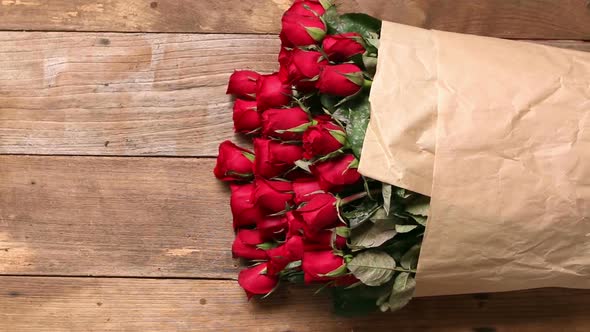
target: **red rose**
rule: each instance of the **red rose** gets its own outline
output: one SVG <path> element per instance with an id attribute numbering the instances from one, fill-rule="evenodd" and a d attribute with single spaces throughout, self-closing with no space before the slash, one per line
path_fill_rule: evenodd
<path id="1" fill-rule="evenodd" d="M 344 64 L 324 66 L 322 69 L 316 86 L 321 93 L 338 96 L 343 96 L 343 97 L 352 95 L 358 92 L 363 84 L 364 81 L 363 74 L 360 68 L 353 64 L 346 63 Z"/>
<path id="2" fill-rule="evenodd" d="M 254 199 L 256 205 L 273 213 L 279 212 L 285 210 L 288 206 L 292 205 L 293 195 L 292 186 L 291 182 L 267 180 L 257 176 L 255 183 Z"/>
<path id="3" fill-rule="evenodd" d="M 347 245 L 347 239 L 338 235 L 332 230 L 322 230 L 315 234 L 314 235 L 305 237 L 304 245 L 305 251 L 317 251 L 335 249 L 344 249 Z"/>
<path id="4" fill-rule="evenodd" d="M 291 86 L 282 82 L 278 73 L 267 75 L 261 75 L 257 82 L 256 92 L 257 100 L 257 105 L 258 111 L 263 111 L 269 108 L 278 108 L 289 104 L 291 100 Z"/>
<path id="5" fill-rule="evenodd" d="M 362 38 L 359 33 L 352 32 L 326 36 L 323 41 L 322 46 L 323 50 L 328 56 L 330 60 L 337 62 L 342 62 L 347 61 L 351 57 L 358 54 L 363 54 L 365 51 L 365 47 L 361 43 Z"/>
<path id="6" fill-rule="evenodd" d="M 255 260 L 267 260 L 267 253 L 263 250 L 257 247 L 257 246 L 265 242 L 258 230 L 243 229 L 238 231 L 238 232 L 232 246 L 232 253 L 234 258 L 241 258 Z"/>
<path id="7" fill-rule="evenodd" d="M 246 184 L 233 184 L 230 186 L 231 190 L 231 196 L 230 205 L 233 217 L 233 225 L 234 229 L 239 227 L 255 225 L 263 216 L 257 206 L 254 205 L 253 196 L 255 186 L 251 182 Z"/>
<path id="8" fill-rule="evenodd" d="M 320 121 L 316 124 L 307 128 L 303 135 L 304 158 L 309 159 L 316 157 L 327 155 L 340 149 L 343 147 L 346 141 L 346 134 L 340 126 L 328 121 Z"/>
<path id="9" fill-rule="evenodd" d="M 332 281 L 336 277 L 328 277 L 323 275 L 342 269 L 342 273 L 346 273 L 343 257 L 335 255 L 332 250 L 327 250 L 325 251 L 314 251 L 304 252 L 302 262 L 302 269 L 304 273 L 304 277 L 305 283 Z"/>
<path id="10" fill-rule="evenodd" d="M 287 43 L 286 44 L 296 46 L 302 46 L 311 45 L 322 40 L 326 32 L 326 27 L 320 17 L 325 11 L 322 5 L 313 1 L 297 1 L 284 14 L 282 18 L 282 29 L 281 33 L 282 37 Z"/>
<path id="11" fill-rule="evenodd" d="M 293 190 L 295 194 L 294 200 L 295 204 L 300 204 L 307 201 L 311 198 L 312 194 L 323 192 L 319 185 L 319 184 L 316 180 L 309 178 L 302 178 L 296 179 L 293 183 Z"/>
<path id="12" fill-rule="evenodd" d="M 257 111 L 256 107 L 257 103 L 256 101 L 252 101 L 240 99 L 236 99 L 234 104 L 233 111 L 233 116 L 234 128 L 235 132 L 244 133 L 250 133 L 260 128 L 261 126 L 261 119 L 260 115 Z"/>
<path id="13" fill-rule="evenodd" d="M 253 71 L 245 70 L 235 71 L 230 77 L 226 94 L 232 94 L 236 96 L 241 98 L 254 100 L 256 95 L 256 91 L 257 81 L 261 75 Z"/>
<path id="14" fill-rule="evenodd" d="M 262 238 L 270 240 L 283 238 L 288 228 L 288 224 L 286 216 L 265 216 L 260 219 L 257 223 L 257 228 L 260 232 Z"/>
<path id="15" fill-rule="evenodd" d="M 252 152 L 242 148 L 228 140 L 221 143 L 219 147 L 219 152 L 216 165 L 214 169 L 214 173 L 217 178 L 224 181 L 242 181 L 251 178 L 253 174 L 253 168 L 254 156 Z"/>
<path id="16" fill-rule="evenodd" d="M 359 164 L 357 160 L 352 154 L 347 154 L 342 156 L 314 164 L 309 167 L 313 175 L 317 178 L 320 185 L 323 190 L 333 192 L 340 192 L 344 187 L 355 184 L 361 179 L 361 175 L 358 172 L 355 164 Z"/>
<path id="17" fill-rule="evenodd" d="M 292 50 L 285 48 L 287 47 L 281 46 L 281 49 L 279 53 L 278 60 L 280 66 L 279 67 L 278 75 L 280 80 L 285 83 L 290 83 L 291 81 L 289 75 L 289 68 L 291 60 Z"/>
<path id="18" fill-rule="evenodd" d="M 328 61 L 324 59 L 322 53 L 315 51 L 307 51 L 297 48 L 293 50 L 287 67 L 288 77 L 295 85 L 299 90 L 308 91 L 315 88 L 315 83 L 322 67 L 328 65 Z"/>
<path id="19" fill-rule="evenodd" d="M 292 211 L 288 211 L 285 216 L 287 221 L 288 227 L 286 238 L 289 239 L 290 237 L 297 236 L 302 236 L 304 233 L 305 223 L 298 217 L 294 215 Z"/>
<path id="20" fill-rule="evenodd" d="M 275 275 L 282 271 L 288 264 L 294 261 L 297 261 L 302 259 L 304 251 L 303 250 L 303 239 L 299 236 L 293 236 L 286 241 L 283 245 L 276 248 L 271 249 L 266 252 L 269 260 L 268 265 L 268 273 L 271 275 Z"/>
<path id="21" fill-rule="evenodd" d="M 283 143 L 276 141 L 265 139 L 254 139 L 254 149 L 257 156 L 255 160 L 255 174 L 268 178 L 272 178 L 278 176 L 291 169 L 295 166 L 294 162 L 303 158 L 303 150 L 301 146 Z"/>
<path id="22" fill-rule="evenodd" d="M 263 263 L 250 268 L 245 269 L 240 272 L 238 278 L 238 283 L 246 292 L 248 299 L 255 295 L 264 295 L 269 293 L 276 287 L 278 283 L 278 279 L 276 276 L 272 276 L 268 274 L 262 274 L 267 268 L 267 263 Z"/>
<path id="23" fill-rule="evenodd" d="M 336 204 L 336 198 L 331 194 L 320 193 L 312 195 L 308 202 L 301 206 L 295 211 L 295 215 L 302 219 L 305 223 L 305 231 L 307 236 L 312 236 L 316 234 L 321 230 L 337 226 L 339 221 L 338 214 L 335 204 Z"/>
<path id="24" fill-rule="evenodd" d="M 263 112 L 262 117 L 262 134 L 268 136 L 276 137 L 285 140 L 300 140 L 306 127 L 303 125 L 308 125 L 310 122 L 309 116 L 304 110 L 299 107 L 292 107 L 294 108 L 280 109 L 269 109 Z"/>

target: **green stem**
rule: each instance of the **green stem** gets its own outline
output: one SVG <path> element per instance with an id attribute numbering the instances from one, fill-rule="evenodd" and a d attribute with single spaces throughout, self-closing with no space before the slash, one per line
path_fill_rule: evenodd
<path id="1" fill-rule="evenodd" d="M 340 198 L 339 205 L 340 206 L 344 206 L 350 203 L 368 196 L 369 193 L 372 194 L 376 194 L 382 191 L 380 190 L 382 189 L 374 189 L 370 191 L 370 192 L 365 191 L 354 194 L 341 199 Z"/>
<path id="2" fill-rule="evenodd" d="M 363 87 L 366 88 L 370 89 L 372 86 L 373 81 L 368 79 L 365 79 L 363 83 Z"/>

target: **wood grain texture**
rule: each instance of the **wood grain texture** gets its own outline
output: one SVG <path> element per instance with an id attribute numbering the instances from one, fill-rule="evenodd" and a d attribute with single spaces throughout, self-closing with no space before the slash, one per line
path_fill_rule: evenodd
<path id="1" fill-rule="evenodd" d="M 89 31 L 166 32 L 252 33 L 275 33 L 279 31 L 282 12 L 290 6 L 291 0 L 262 0 L 255 3 L 237 0 L 213 2 L 205 0 L 129 0 L 125 1 L 113 0 L 92 1 L 88 0 L 1 0 L 0 5 L 0 30 L 56 30 Z M 477 1 L 467 0 L 337 0 L 342 12 L 364 12 L 386 20 L 437 29 L 502 37 L 518 38 L 569 39 L 590 39 L 590 10 L 586 0 L 524 0 L 520 1 L 488 0 Z"/>
<path id="2" fill-rule="evenodd" d="M 227 80 L 234 69 L 248 68 L 269 73 L 277 68 L 276 54 L 280 45 L 276 36 L 246 35 L 128 34 L 96 33 L 52 33 L 2 32 L 0 39 L 0 154 L 124 155 L 195 156 L 216 156 L 218 144 L 223 140 L 233 138 L 244 144 L 243 140 L 233 134 L 231 115 L 231 98 L 225 95 Z M 575 41 L 543 41 L 547 45 L 590 51 L 590 43 Z"/>
<path id="3" fill-rule="evenodd" d="M 507 332 L 586 332 L 590 323 L 590 291 L 549 289 L 485 295 L 471 295 L 416 299 L 400 312 L 353 318 L 344 318 L 333 315 L 327 294 L 312 295 L 315 289 L 292 286 L 280 291 L 263 301 L 247 303 L 243 292 L 234 281 L 119 279 L 86 278 L 0 277 L 0 330 L 25 332 L 96 331 L 290 331 L 298 332 L 309 331 L 368 331 Z"/>
<path id="4" fill-rule="evenodd" d="M 236 263 L 231 257 L 231 245 L 233 237 L 229 207 L 229 190 L 212 176 L 214 160 L 172 158 L 48 157 L 34 156 L 0 156 L 0 275 L 69 275 L 231 278 L 237 277 Z"/>

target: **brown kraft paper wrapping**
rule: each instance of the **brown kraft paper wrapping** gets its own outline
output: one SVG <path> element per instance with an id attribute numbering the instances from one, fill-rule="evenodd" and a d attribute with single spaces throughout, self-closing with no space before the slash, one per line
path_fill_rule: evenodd
<path id="1" fill-rule="evenodd" d="M 418 267 L 416 296 L 421 296 L 500 291 L 547 287 L 590 288 L 590 54 L 528 43 L 413 28 L 386 22 L 383 26 L 378 68 L 371 94 L 372 114 L 359 169 L 364 175 L 432 196 L 430 216 Z M 416 85 L 410 76 L 398 79 L 394 73 L 416 73 Z M 420 98 L 415 111 L 411 106 L 409 97 Z M 422 44 L 413 41 L 412 33 L 420 40 L 431 40 Z M 417 117 L 399 114 L 413 111 L 420 113 Z M 436 99 L 431 96 L 434 81 Z M 429 180 L 432 188 L 424 190 Z M 427 174 L 423 178 L 415 179 L 420 174 Z"/>

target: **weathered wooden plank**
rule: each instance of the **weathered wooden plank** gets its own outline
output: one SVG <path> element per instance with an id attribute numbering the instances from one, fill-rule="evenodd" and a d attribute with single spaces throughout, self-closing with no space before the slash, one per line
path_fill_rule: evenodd
<path id="1" fill-rule="evenodd" d="M 230 251 L 233 238 L 228 190 L 212 176 L 213 159 L 80 157 L 0 156 L 0 274 L 19 275 L 71 275 L 236 278 L 237 270 Z"/>
<path id="2" fill-rule="evenodd" d="M 99 1 L 81 0 L 59 0 L 50 2 L 37 0 L 3 0 L 0 4 L 0 30 L 57 30 L 92 31 L 165 32 L 260 33 L 276 33 L 280 28 L 281 13 L 290 5 L 291 0 L 269 0 L 257 1 L 255 5 L 246 1 L 221 1 L 213 3 L 206 0 L 156 0 L 152 1 L 136 0 L 103 0 Z M 416 1 L 394 0 L 338 0 L 342 12 L 364 12 L 387 20 L 436 29 L 495 36 L 517 38 L 590 39 L 590 10 L 586 0 L 531 0 L 517 1 L 485 0 L 481 1 L 461 0 L 450 1 L 440 0 L 420 0 Z"/>
<path id="3" fill-rule="evenodd" d="M 38 332 L 83 331 L 299 331 L 396 331 L 479 332 L 483 331 L 522 332 L 588 331 L 590 327 L 590 291 L 582 291 L 550 289 L 486 295 L 471 295 L 416 299 L 400 312 L 393 314 L 374 314 L 369 316 L 350 318 L 338 317 L 331 313 L 331 305 L 326 293 L 313 296 L 313 289 L 293 286 L 274 294 L 268 299 L 258 302 L 247 303 L 244 294 L 234 281 L 117 279 L 83 278 L 0 277 L 0 329 L 7 331 Z"/>
<path id="4" fill-rule="evenodd" d="M 276 36 L 248 35 L 125 34 L 99 33 L 49 33 L 3 32 L 0 38 L 0 154 L 131 155 L 200 156 L 215 156 L 219 142 L 233 137 L 231 118 L 231 100 L 225 93 L 227 79 L 234 68 L 247 68 L 267 72 L 277 69 L 276 56 L 279 46 Z M 544 41 L 550 45 L 590 51 L 590 43 L 571 41 Z"/>

